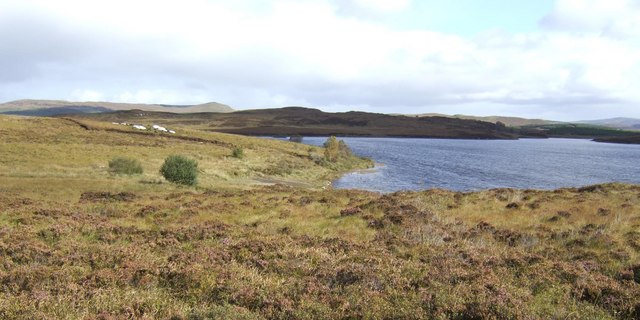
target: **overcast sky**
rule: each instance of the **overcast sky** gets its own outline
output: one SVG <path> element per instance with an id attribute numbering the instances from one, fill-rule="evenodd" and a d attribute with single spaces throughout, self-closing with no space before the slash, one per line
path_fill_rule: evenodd
<path id="1" fill-rule="evenodd" d="M 438 112 L 450 114 L 505 115 L 565 120 L 579 120 L 619 116 L 640 117 L 640 0 L 249 0 L 114 0 L 102 1 L 72 0 L 0 0 L 0 102 L 27 98 L 174 104 L 193 104 L 215 101 L 227 104 L 237 109 L 303 105 L 333 111 L 359 110 L 390 113 L 415 113 Z"/>

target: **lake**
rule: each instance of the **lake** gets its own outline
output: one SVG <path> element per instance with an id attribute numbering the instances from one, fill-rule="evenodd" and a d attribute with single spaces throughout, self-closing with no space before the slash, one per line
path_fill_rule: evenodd
<path id="1" fill-rule="evenodd" d="M 640 145 L 630 145 L 599 143 L 581 139 L 544 139 L 488 140 L 421 139 L 403 138 L 338 138 L 345 141 L 357 155 L 371 158 L 381 164 L 373 172 L 349 173 L 333 183 L 335 188 L 363 189 L 382 192 L 392 192 L 400 190 L 419 190 L 433 188 L 442 188 L 461 191 L 495 188 L 552 189 L 564 187 L 573 187 L 610 182 L 640 183 Z M 303 143 L 321 146 L 327 137 L 305 137 Z"/>

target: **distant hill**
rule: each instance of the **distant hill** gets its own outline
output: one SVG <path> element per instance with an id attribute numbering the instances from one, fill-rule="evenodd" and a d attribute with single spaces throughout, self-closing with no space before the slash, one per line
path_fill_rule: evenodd
<path id="1" fill-rule="evenodd" d="M 552 138 L 572 138 L 593 139 L 599 142 L 604 142 L 603 140 L 607 138 L 619 137 L 624 138 L 633 137 L 638 135 L 638 132 L 596 125 L 581 123 L 557 123 L 559 124 L 538 125 L 524 126 L 517 129 L 522 133 L 527 133 L 533 136 L 536 132 L 544 136 Z"/>
<path id="2" fill-rule="evenodd" d="M 37 116 L 50 116 L 64 114 L 87 113 L 98 113 L 122 110 L 130 110 L 134 109 L 146 111 L 156 111 L 178 113 L 213 112 L 233 112 L 232 108 L 226 105 L 214 102 L 196 105 L 174 105 L 152 104 L 137 104 L 123 103 L 101 102 L 74 102 L 55 100 L 19 100 L 0 104 L 0 113 L 7 114 Z"/>
<path id="3" fill-rule="evenodd" d="M 630 130 L 640 130 L 640 119 L 630 118 L 618 117 L 616 118 L 605 119 L 597 120 L 591 120 L 579 121 L 579 123 L 584 123 L 589 124 L 609 127 Z"/>
<path id="4" fill-rule="evenodd" d="M 617 137 L 612 137 L 598 138 L 594 139 L 594 141 L 599 142 L 611 143 L 626 144 L 640 144 L 640 135 L 636 135 L 638 136 Z"/>
<path id="5" fill-rule="evenodd" d="M 556 121 L 540 119 L 531 119 L 516 117 L 492 116 L 478 116 L 455 114 L 457 115 L 449 115 L 437 113 L 425 113 L 423 114 L 418 114 L 413 116 L 424 117 L 446 117 L 462 119 L 484 121 L 494 123 L 500 122 L 510 127 L 516 127 L 532 125 L 542 125 L 559 123 L 561 122 Z"/>
<path id="6" fill-rule="evenodd" d="M 70 114 L 89 113 L 97 113 L 110 112 L 114 110 L 103 107 L 81 106 L 67 106 L 65 107 L 57 107 L 45 108 L 33 109 L 21 110 L 2 112 L 2 114 L 12 115 L 35 116 L 50 116 Z"/>
<path id="7" fill-rule="evenodd" d="M 515 139 L 519 135 L 510 130 L 489 122 L 441 117 L 421 117 L 395 116 L 384 114 L 361 112 L 329 113 L 320 110 L 300 107 L 284 107 L 286 108 L 238 111 L 230 113 L 203 113 L 181 114 L 161 112 L 120 111 L 111 113 L 77 115 L 73 117 L 96 119 L 106 121 L 148 123 L 158 123 L 170 125 L 190 126 L 195 129 L 249 135 L 280 136 L 300 135 L 305 136 L 323 136 L 332 135 L 355 136 L 418 137 L 472 139 Z"/>

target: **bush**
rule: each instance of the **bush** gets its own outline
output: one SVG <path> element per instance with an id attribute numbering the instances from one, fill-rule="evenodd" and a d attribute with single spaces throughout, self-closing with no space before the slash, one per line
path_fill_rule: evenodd
<path id="1" fill-rule="evenodd" d="M 324 153 L 324 157 L 326 161 L 332 162 L 336 162 L 340 159 L 348 158 L 352 156 L 352 152 L 345 142 L 341 140 L 337 140 L 335 136 L 330 136 L 327 140 L 323 145 L 325 149 Z"/>
<path id="2" fill-rule="evenodd" d="M 235 146 L 232 151 L 232 156 L 235 158 L 242 159 L 244 156 L 243 148 L 238 146 Z"/>
<path id="3" fill-rule="evenodd" d="M 143 174 L 143 169 L 139 161 L 135 159 L 131 158 L 121 157 L 116 157 L 109 161 L 109 169 L 110 173 L 131 175 L 136 174 Z"/>
<path id="4" fill-rule="evenodd" d="M 166 158 L 160 170 L 160 172 L 164 177 L 168 181 L 180 184 L 195 186 L 197 182 L 197 176 L 198 170 L 196 161 L 179 155 L 172 155 Z"/>

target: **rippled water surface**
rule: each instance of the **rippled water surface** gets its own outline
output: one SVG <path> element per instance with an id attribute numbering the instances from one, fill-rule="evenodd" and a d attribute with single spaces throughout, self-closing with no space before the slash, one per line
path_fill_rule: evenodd
<path id="1" fill-rule="evenodd" d="M 521 188 L 550 189 L 617 181 L 621 182 L 640 183 L 640 145 L 629 145 L 598 143 L 587 140 L 571 139 L 474 140 L 422 139 L 396 138 L 342 138 L 356 154 L 369 157 L 382 164 L 372 173 L 351 173 L 334 182 L 336 188 L 354 188 L 385 192 L 434 188 L 443 188 L 455 190 L 473 190 L 502 187 Z M 327 139 L 319 137 L 305 137 L 303 143 L 320 145 Z"/>

